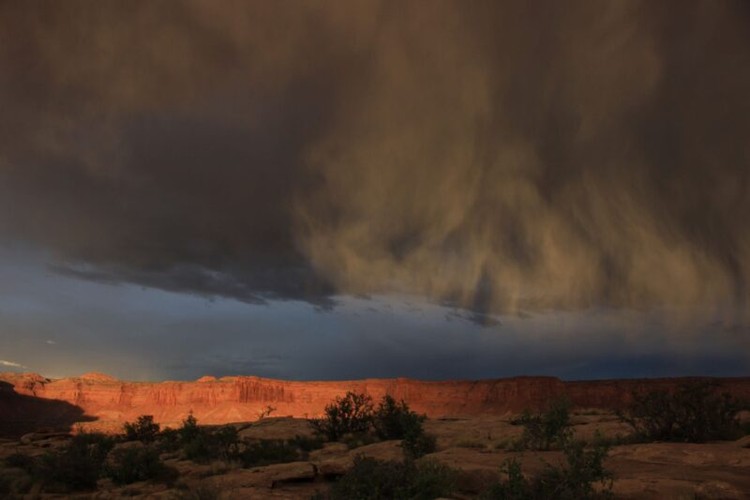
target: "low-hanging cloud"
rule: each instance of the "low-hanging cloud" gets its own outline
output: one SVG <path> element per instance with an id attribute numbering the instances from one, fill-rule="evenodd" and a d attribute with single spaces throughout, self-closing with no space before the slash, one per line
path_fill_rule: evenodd
<path id="1" fill-rule="evenodd" d="M 93 279 L 135 282 L 167 289 L 232 296 L 252 302 L 278 297 L 327 303 L 334 294 L 416 293 L 483 313 L 606 305 L 633 307 L 720 307 L 736 322 L 749 320 L 750 236 L 744 218 L 750 208 L 750 8 L 746 2 L 429 2 L 328 2 L 5 2 L 0 8 L 0 237 L 34 242 L 57 254 L 57 269 Z"/>

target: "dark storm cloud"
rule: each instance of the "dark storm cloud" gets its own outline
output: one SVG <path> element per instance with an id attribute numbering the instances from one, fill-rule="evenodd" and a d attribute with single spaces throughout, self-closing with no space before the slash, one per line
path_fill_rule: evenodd
<path id="1" fill-rule="evenodd" d="M 258 301 L 268 297 L 321 301 L 332 295 L 404 291 L 456 303 L 481 314 L 538 307 L 574 308 L 600 304 L 641 307 L 706 305 L 726 308 L 729 323 L 749 320 L 750 236 L 744 217 L 750 210 L 750 12 L 747 2 L 331 2 L 129 1 L 125 2 L 3 2 L 0 7 L 0 229 L 3 238 L 28 240 L 55 251 L 60 268 L 83 276 Z"/>

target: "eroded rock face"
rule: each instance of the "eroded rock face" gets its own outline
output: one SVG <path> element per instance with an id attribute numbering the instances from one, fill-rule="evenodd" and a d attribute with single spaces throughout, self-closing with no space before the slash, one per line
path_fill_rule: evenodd
<path id="1" fill-rule="evenodd" d="M 538 409 L 557 397 L 567 395 L 576 407 L 616 409 L 626 403 L 633 388 L 674 388 L 682 379 L 629 380 L 565 382 L 553 377 L 522 377 L 496 380 L 427 382 L 407 379 L 371 379 L 354 381 L 312 382 L 288 381 L 249 377 L 202 378 L 195 382 L 125 382 L 100 374 L 89 374 L 80 377 L 52 380 L 33 374 L 7 374 L 0 374 L 0 381 L 6 382 L 3 393 L 11 392 L 40 400 L 58 400 L 77 406 L 95 420 L 85 426 L 102 430 L 120 430 L 124 421 L 134 421 L 139 415 L 148 414 L 163 426 L 177 427 L 191 411 L 201 424 L 218 424 L 256 420 L 271 407 L 273 416 L 313 417 L 322 414 L 326 404 L 348 391 L 363 392 L 371 395 L 376 401 L 386 394 L 407 401 L 411 408 L 430 417 L 467 417 L 516 413 L 526 408 Z M 750 398 L 750 378 L 722 379 L 723 388 L 738 397 Z M 0 421 L 12 411 L 11 404 L 4 404 L 0 393 Z"/>

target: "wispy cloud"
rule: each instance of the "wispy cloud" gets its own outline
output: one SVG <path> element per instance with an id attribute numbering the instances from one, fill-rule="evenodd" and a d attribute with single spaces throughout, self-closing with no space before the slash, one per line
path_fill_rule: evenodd
<path id="1" fill-rule="evenodd" d="M 2 366 L 14 368 L 27 368 L 27 367 L 19 363 L 11 361 L 5 360 L 0 359 L 0 366 Z"/>

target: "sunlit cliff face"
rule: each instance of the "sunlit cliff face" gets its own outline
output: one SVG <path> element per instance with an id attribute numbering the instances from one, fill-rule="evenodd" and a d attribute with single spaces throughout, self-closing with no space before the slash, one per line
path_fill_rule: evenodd
<path id="1" fill-rule="evenodd" d="M 48 253 L 53 272 L 108 283 L 134 283 L 163 290 L 232 298 L 251 303 L 295 299 L 327 309 L 343 296 L 408 294 L 486 315 L 583 311 L 599 308 L 666 312 L 678 322 L 691 323 L 693 317 L 714 318 L 727 327 L 749 324 L 750 236 L 746 220 L 750 205 L 750 8 L 746 2 L 594 1 L 539 4 L 526 2 L 242 2 L 218 1 L 68 3 L 5 2 L 0 13 L 0 242 L 25 242 Z"/>

